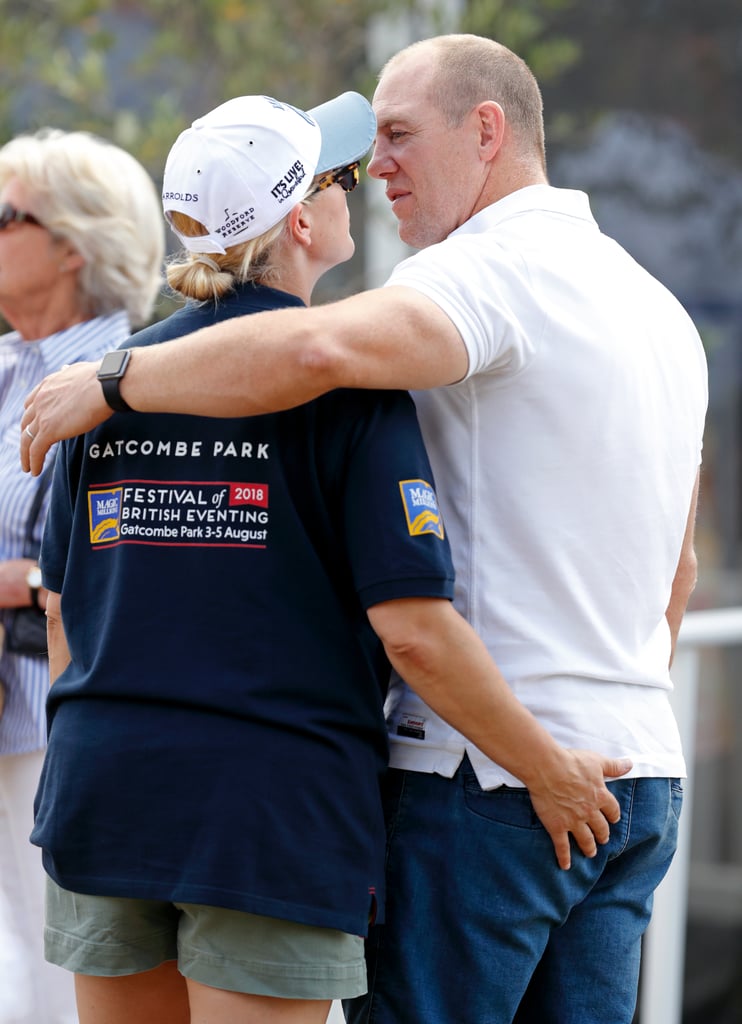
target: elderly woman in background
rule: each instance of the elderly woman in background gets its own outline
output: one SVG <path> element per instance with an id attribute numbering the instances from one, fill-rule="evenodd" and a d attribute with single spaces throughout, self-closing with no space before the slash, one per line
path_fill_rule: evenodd
<path id="1" fill-rule="evenodd" d="M 25 395 L 43 376 L 67 363 L 95 359 L 127 339 L 133 326 L 148 322 L 160 284 L 165 244 L 158 195 L 145 169 L 125 151 L 88 133 L 49 130 L 17 137 L 0 149 L 0 313 L 13 330 L 0 338 L 0 634 L 4 634 L 0 665 L 3 710 L 0 720 L 0 912 L 13 935 L 13 979 L 0 998 L 0 1019 L 26 1024 L 55 1024 L 77 1020 L 69 975 L 43 961 L 43 877 L 39 853 L 27 840 L 33 824 L 33 800 L 43 759 L 46 735 L 45 703 L 48 686 L 48 665 L 45 653 L 33 653 L 33 633 L 47 602 L 35 557 L 43 526 L 48 478 L 32 479 L 21 471 L 18 458 L 18 433 Z"/>

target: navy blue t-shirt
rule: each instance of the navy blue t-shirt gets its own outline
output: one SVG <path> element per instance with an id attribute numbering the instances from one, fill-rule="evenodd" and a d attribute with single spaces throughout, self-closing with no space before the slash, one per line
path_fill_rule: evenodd
<path id="1" fill-rule="evenodd" d="M 453 570 L 412 401 L 406 393 L 341 390 L 281 414 L 224 419 L 164 414 L 116 414 L 89 434 L 61 445 L 41 557 L 45 586 L 62 594 L 63 618 L 72 661 L 51 689 L 48 704 L 49 744 L 37 799 L 33 842 L 42 847 L 46 870 L 60 886 L 84 893 L 212 904 L 366 935 L 369 914 L 382 909 L 384 832 L 378 785 L 388 759 L 382 701 L 389 667 L 364 611 L 377 602 L 408 597 L 453 598 Z M 273 289 L 246 285 L 217 305 L 191 305 L 130 340 L 133 347 L 178 337 L 218 319 L 301 302 Z"/>

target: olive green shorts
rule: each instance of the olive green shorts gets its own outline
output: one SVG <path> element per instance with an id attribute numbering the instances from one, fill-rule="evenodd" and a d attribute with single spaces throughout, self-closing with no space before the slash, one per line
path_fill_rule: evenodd
<path id="1" fill-rule="evenodd" d="M 47 877 L 45 944 L 45 959 L 75 973 L 108 977 L 129 975 L 153 969 L 167 961 L 176 959 L 179 971 L 186 977 L 214 988 L 274 997 L 298 999 L 344 999 L 367 992 L 363 938 L 338 931 L 211 906 L 85 895 L 64 890 Z"/>

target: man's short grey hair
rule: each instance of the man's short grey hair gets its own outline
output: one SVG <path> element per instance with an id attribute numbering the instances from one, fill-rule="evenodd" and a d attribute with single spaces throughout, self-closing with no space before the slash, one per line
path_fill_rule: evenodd
<path id="1" fill-rule="evenodd" d="M 125 309 L 133 326 L 147 323 L 161 285 L 164 250 L 164 223 L 159 196 L 150 175 L 133 156 L 111 143 L 88 132 L 69 132 L 47 128 L 33 134 L 19 135 L 0 148 L 0 188 L 11 178 L 18 179 L 34 197 L 34 212 L 50 233 L 69 242 L 86 262 L 80 273 L 81 302 L 93 317 Z"/>
<path id="2" fill-rule="evenodd" d="M 524 60 L 505 46 L 491 39 L 471 34 L 451 34 L 420 40 L 397 53 L 388 61 L 381 73 L 402 64 L 407 56 L 428 51 L 433 69 L 430 99 L 451 127 L 457 127 L 477 104 L 490 100 L 500 104 L 510 127 L 524 152 L 530 151 L 536 155 L 545 169 L 545 151 L 542 95 L 536 78 Z"/>

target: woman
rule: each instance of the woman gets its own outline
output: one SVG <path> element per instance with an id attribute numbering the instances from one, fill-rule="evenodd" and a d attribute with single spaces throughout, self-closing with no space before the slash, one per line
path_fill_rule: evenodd
<path id="1" fill-rule="evenodd" d="M 452 570 L 412 402 L 404 393 L 340 392 L 286 413 L 240 420 L 132 414 L 117 393 L 116 366 L 103 385 L 118 415 L 60 450 L 42 556 L 44 582 L 49 588 L 51 690 L 49 747 L 38 795 L 34 842 L 41 846 L 49 876 L 46 956 L 75 973 L 80 1022 L 308 1022 L 325 1021 L 331 1001 L 366 991 L 362 937 L 383 899 L 384 831 L 378 784 L 387 760 L 381 696 L 388 668 L 364 610 L 380 601 L 452 597 Z M 168 281 L 190 303 L 133 338 L 116 356 L 245 312 L 306 305 L 321 274 L 353 255 L 346 195 L 358 182 L 358 163 L 374 139 L 375 121 L 368 102 L 348 92 L 307 114 L 268 97 L 240 97 L 222 105 L 181 134 L 168 157 L 163 184 L 164 213 L 187 250 L 168 267 Z M 424 509 L 415 511 L 412 491 L 425 497 Z"/>
<path id="2" fill-rule="evenodd" d="M 34 135 L 18 136 L 0 149 L 0 313 L 13 330 L 0 339 L 0 625 L 6 634 L 0 655 L 0 681 L 5 699 L 0 726 L 0 908 L 5 905 L 15 953 L 13 984 L 0 987 L 13 995 L 13 1021 L 54 1024 L 75 1019 L 72 987 L 64 973 L 45 964 L 42 953 L 43 913 L 43 876 L 38 853 L 27 841 L 32 825 L 32 802 L 42 763 L 46 737 L 45 704 L 49 682 L 46 655 L 29 653 L 20 630 L 25 622 L 43 636 L 46 598 L 34 553 L 40 541 L 46 503 L 45 483 L 22 474 L 17 459 L 17 441 L 24 398 L 33 384 L 64 364 L 95 358 L 130 335 L 130 325 L 147 322 L 160 284 L 164 242 L 157 196 L 152 180 L 134 158 L 114 145 L 86 133 L 45 130 Z"/>

